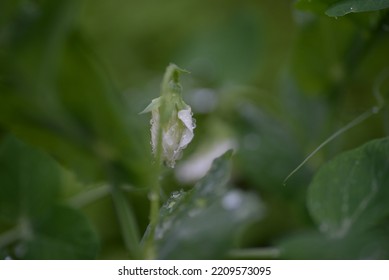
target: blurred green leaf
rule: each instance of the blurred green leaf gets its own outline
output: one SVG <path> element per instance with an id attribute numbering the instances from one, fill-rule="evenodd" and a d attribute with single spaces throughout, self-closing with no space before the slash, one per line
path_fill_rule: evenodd
<path id="1" fill-rule="evenodd" d="M 15 258 L 40 259 L 67 259 L 92 258 L 96 256 L 98 246 L 97 237 L 86 219 L 77 211 L 58 205 L 58 195 L 61 182 L 60 178 L 61 172 L 60 167 L 50 158 L 45 154 L 21 142 L 12 136 L 8 136 L 4 139 L 0 149 L 0 229 L 14 227 L 11 239 L 15 246 L 14 252 Z M 6 246 L 12 244 L 3 244 L 0 239 L 1 246 Z"/>
<path id="2" fill-rule="evenodd" d="M 12 18 L 18 10 L 20 6 L 23 1 L 21 0 L 4 0 L 0 2 L 0 29 L 3 24 L 8 22 L 10 18 Z"/>
<path id="3" fill-rule="evenodd" d="M 348 50 L 356 31 L 355 27 L 351 22 L 338 20 L 336 22 L 327 18 L 317 18 L 307 23 L 302 27 L 297 41 L 292 60 L 292 67 L 293 73 L 297 80 L 299 87 L 306 93 L 312 95 L 322 94 L 343 81 L 348 73 L 347 59 L 354 53 Z"/>
<path id="4" fill-rule="evenodd" d="M 160 221 L 156 230 L 156 241 L 158 248 L 158 258 L 163 259 L 209 259 L 222 258 L 233 247 L 237 237 L 244 227 L 262 216 L 262 208 L 258 199 L 254 196 L 236 189 L 231 189 L 228 185 L 230 170 L 230 160 L 231 152 L 228 152 L 221 157 L 215 160 L 209 173 L 191 190 L 187 192 L 177 192 L 172 194 L 170 199 L 165 203 L 160 212 Z"/>
<path id="5" fill-rule="evenodd" d="M 228 18 L 221 26 L 214 26 L 194 39 L 188 46 L 183 58 L 190 66 L 191 71 L 200 75 L 212 82 L 216 82 L 220 84 L 244 83 L 251 80 L 255 76 L 262 65 L 264 60 L 263 55 L 263 41 L 260 23 L 256 14 L 248 9 L 242 9 L 233 16 Z"/>
<path id="6" fill-rule="evenodd" d="M 335 3 L 340 0 L 298 0 L 295 5 L 296 7 L 297 8 L 314 12 L 319 14 L 324 13 L 324 12 L 331 4 Z"/>
<path id="7" fill-rule="evenodd" d="M 241 171 L 260 188 L 275 192 L 279 192 L 282 186 L 284 177 L 298 164 L 298 160 L 302 158 L 302 151 L 286 123 L 282 122 L 266 111 L 261 108 L 252 105 L 249 100 L 241 100 L 239 106 L 236 107 L 236 113 L 231 116 L 236 124 L 236 129 L 239 133 L 240 150 L 236 157 Z M 291 190 L 284 187 L 281 191 L 290 192 Z"/>
<path id="8" fill-rule="evenodd" d="M 389 8 L 389 0 L 346 0 L 342 1 L 339 1 L 332 5 L 326 11 L 326 15 L 334 17 L 339 16 L 343 16 L 347 14 L 352 13 L 364 12 L 373 11 Z"/>
<path id="9" fill-rule="evenodd" d="M 280 242 L 279 245 L 282 259 L 298 259 L 302 260 L 313 259 L 331 260 L 335 259 L 339 260 L 344 259 L 385 259 L 389 258 L 389 242 L 387 232 L 371 232 L 367 234 L 352 235 L 339 239 L 333 238 L 314 232 L 306 232 L 296 235 L 289 236 Z"/>
<path id="10" fill-rule="evenodd" d="M 31 3 L 30 12 L 24 16 L 23 8 L 19 9 L 19 17 L 30 20 L 28 24 L 23 23 L 17 16 L 9 22 L 9 31 L 4 34 L 23 34 L 24 36 L 5 36 L 0 42 L 6 55 L 0 55 L 0 92 L 2 100 L 0 104 L 0 123 L 19 137 L 43 148 L 69 167 L 83 179 L 91 181 L 100 180 L 107 177 L 107 166 L 115 167 L 117 174 L 121 174 L 123 180 L 140 181 L 142 177 L 147 180 L 148 176 L 138 176 L 143 172 L 148 173 L 143 163 L 149 162 L 147 143 L 139 132 L 139 124 L 132 118 L 137 113 L 127 111 L 126 101 L 113 86 L 104 70 L 78 30 L 73 27 L 74 18 L 78 10 L 77 1 L 44 1 L 40 3 Z"/>
<path id="11" fill-rule="evenodd" d="M 15 223 L 20 217 L 25 216 L 34 219 L 40 219 L 41 217 L 50 214 L 46 211 L 55 203 L 59 190 L 60 179 L 59 168 L 55 162 L 42 152 L 33 149 L 11 136 L 4 139 L 0 147 L 0 221 L 4 221 L 10 223 Z"/>
<path id="12" fill-rule="evenodd" d="M 50 211 L 50 215 L 39 223 L 33 225 L 33 237 L 25 242 L 18 245 L 21 249 L 26 251 L 23 258 L 28 259 L 91 259 L 95 258 L 98 250 L 98 242 L 97 237 L 87 219 L 76 210 L 62 206 L 57 206 Z"/>
<path id="13" fill-rule="evenodd" d="M 386 138 L 372 141 L 352 151 L 344 152 L 326 164 L 318 171 L 309 187 L 308 194 L 308 205 L 310 213 L 318 225 L 321 231 L 333 237 L 342 237 L 347 235 L 351 232 L 362 232 L 381 223 L 383 219 L 389 215 L 389 207 L 387 202 L 389 199 L 389 188 L 387 188 L 389 181 L 389 139 Z"/>

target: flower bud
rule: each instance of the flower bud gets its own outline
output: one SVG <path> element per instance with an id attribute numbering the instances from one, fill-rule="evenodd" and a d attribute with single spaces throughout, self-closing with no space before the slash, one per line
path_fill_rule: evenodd
<path id="1" fill-rule="evenodd" d="M 150 103 L 142 113 L 152 112 L 151 127 L 151 141 L 153 154 L 157 157 L 160 148 L 161 150 L 161 158 L 167 166 L 174 168 L 175 162 L 182 156 L 182 152 L 192 140 L 194 136 L 195 120 L 192 116 L 191 107 L 184 102 L 181 95 L 182 88 L 178 80 L 179 74 L 186 71 L 179 68 L 175 64 L 170 64 L 167 69 L 165 75 L 162 85 L 162 93 L 160 97 L 152 100 L 151 105 Z"/>

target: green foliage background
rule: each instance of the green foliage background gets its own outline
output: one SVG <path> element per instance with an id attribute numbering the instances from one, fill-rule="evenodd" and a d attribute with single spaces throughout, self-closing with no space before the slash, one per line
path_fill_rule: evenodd
<path id="1" fill-rule="evenodd" d="M 389 93 L 389 1 L 334 0 L 264 1 L 188 1 L 58 0 L 2 0 L 0 7 L 0 258 L 30 259 L 115 259 L 144 257 L 142 245 L 138 244 L 147 230 L 149 209 L 148 190 L 155 177 L 150 145 L 149 118 L 137 114 L 159 94 L 159 85 L 167 64 L 173 62 L 192 73 L 183 77 L 184 98 L 192 107 L 197 123 L 194 140 L 185 151 L 182 163 L 188 163 L 194 156 L 231 142 L 235 148 L 233 155 L 227 153 L 216 161 L 206 177 L 200 180 L 181 180 L 180 176 L 193 177 L 195 167 L 180 175 L 180 165 L 174 170 L 164 170 L 160 231 L 156 241 L 159 258 L 241 258 L 332 259 L 389 258 L 388 222 L 389 188 L 389 113 L 385 104 Z M 283 185 L 284 178 L 311 152 L 329 136 L 347 126 L 351 121 L 357 124 L 326 145 Z"/>

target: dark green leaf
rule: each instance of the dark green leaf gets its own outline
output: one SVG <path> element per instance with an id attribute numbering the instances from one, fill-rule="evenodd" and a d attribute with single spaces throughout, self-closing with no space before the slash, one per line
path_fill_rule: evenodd
<path id="1" fill-rule="evenodd" d="M 389 206 L 387 202 L 389 198 L 389 138 L 372 141 L 354 150 L 343 153 L 323 166 L 315 176 L 309 188 L 308 199 L 308 205 L 311 215 L 319 226 L 320 230 L 330 236 L 340 238 L 345 236 L 352 232 L 362 232 L 381 223 L 383 219 L 389 215 Z"/>
<path id="2" fill-rule="evenodd" d="M 254 106 L 248 101 L 241 101 L 239 105 L 236 109 L 236 114 L 231 115 L 236 124 L 237 130 L 241 131 L 240 138 L 241 148 L 237 158 L 239 166 L 244 174 L 258 186 L 271 191 L 279 192 L 281 190 L 273 186 L 282 186 L 283 179 L 281 174 L 288 174 L 298 163 L 299 158 L 302 158 L 301 150 L 286 124 L 281 122 L 265 111 Z M 283 188 L 281 191 L 289 192 L 291 190 Z"/>
<path id="3" fill-rule="evenodd" d="M 215 80 L 220 83 L 246 82 L 252 78 L 258 70 L 264 60 L 263 53 L 262 33 L 260 29 L 260 24 L 257 15 L 248 10 L 241 10 L 217 27 L 209 28 L 206 32 L 202 32 L 196 39 L 196 36 L 188 47 L 185 60 L 187 60 L 193 72 L 206 76 L 211 81 Z M 198 57 L 202 59 L 195 59 Z"/>
<path id="4" fill-rule="evenodd" d="M 350 55 L 349 49 L 356 32 L 355 26 L 350 21 L 340 20 L 336 21 L 325 18 L 318 18 L 309 22 L 302 27 L 297 42 L 292 61 L 292 67 L 293 73 L 297 80 L 298 85 L 306 94 L 313 95 L 323 94 L 334 86 L 342 82 L 348 73 L 347 62 L 345 54 Z"/>
<path id="5" fill-rule="evenodd" d="M 57 198 L 60 183 L 59 170 L 58 166 L 53 160 L 43 153 L 32 148 L 21 142 L 13 137 L 6 137 L 0 147 L 0 221 L 2 220 L 10 223 L 14 223 L 22 217 L 28 217 L 33 219 L 37 219 L 48 214 L 47 211 L 54 203 Z"/>
<path id="6" fill-rule="evenodd" d="M 72 28 L 74 17 L 77 13 L 77 1 L 44 1 L 40 3 L 30 3 L 30 13 L 24 14 L 24 5 L 17 10 L 18 14 L 9 23 L 10 34 L 15 35 L 1 37 L 0 68 L 0 93 L 2 101 L 0 105 L 0 123 L 20 137 L 44 149 L 67 165 L 83 179 L 98 180 L 106 176 L 106 166 L 111 165 L 118 169 L 117 174 L 121 174 L 134 181 L 141 177 L 137 173 L 149 173 L 140 162 L 148 162 L 149 150 L 146 142 L 139 131 L 138 121 L 134 121 L 135 112 L 128 112 L 124 101 L 112 86 L 106 74 L 79 32 Z M 18 22 L 22 19 L 29 22 Z"/>
<path id="7" fill-rule="evenodd" d="M 84 216 L 78 211 L 67 207 L 57 206 L 51 211 L 49 216 L 40 223 L 33 226 L 33 238 L 18 245 L 20 252 L 25 253 L 22 257 L 26 259 L 92 259 L 96 257 L 98 246 L 98 240 L 91 226 Z"/>
<path id="8" fill-rule="evenodd" d="M 6 242 L 0 246 L 15 245 L 12 253 L 16 258 L 29 259 L 68 259 L 95 258 L 98 243 L 96 236 L 88 222 L 78 211 L 58 206 L 58 194 L 61 183 L 61 169 L 49 156 L 21 142 L 13 137 L 9 136 L 4 139 L 0 149 L 0 229 L 14 227 L 11 231 L 13 235 L 10 242 Z"/>
<path id="9" fill-rule="evenodd" d="M 343 0 L 345 1 L 340 1 L 330 6 L 330 8 L 326 10 L 326 15 L 335 17 L 338 16 L 343 16 L 347 14 L 352 13 L 364 12 L 373 11 L 389 8 L 389 0 Z"/>
<path id="10" fill-rule="evenodd" d="M 243 192 L 239 190 L 229 188 L 228 184 L 230 169 L 229 152 L 223 156 L 215 160 L 211 169 L 204 179 L 203 179 L 189 192 L 181 192 L 173 193 L 171 197 L 161 209 L 160 216 L 160 221 L 156 230 L 156 240 L 158 248 L 158 258 L 165 259 L 181 259 L 222 258 L 226 253 L 234 245 L 234 241 L 245 225 L 257 219 L 261 216 L 261 208 L 258 199 L 254 196 Z"/>
<path id="11" fill-rule="evenodd" d="M 298 259 L 302 260 L 311 259 L 322 259 L 326 260 L 331 259 L 387 259 L 389 256 L 389 241 L 387 232 L 371 232 L 367 234 L 352 235 L 341 239 L 336 239 L 314 232 L 306 232 L 293 236 L 289 236 L 279 243 L 282 259 Z"/>
<path id="12" fill-rule="evenodd" d="M 340 0 L 298 0 L 295 5 L 298 8 L 302 10 L 306 10 L 318 13 L 319 14 L 323 13 L 328 7 L 330 5 Z"/>

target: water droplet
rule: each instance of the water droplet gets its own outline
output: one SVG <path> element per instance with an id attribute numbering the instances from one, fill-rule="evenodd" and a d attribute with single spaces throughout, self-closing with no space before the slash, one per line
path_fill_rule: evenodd
<path id="1" fill-rule="evenodd" d="M 223 197 L 222 202 L 222 206 L 227 210 L 234 210 L 238 209 L 241 205 L 243 200 L 241 194 L 237 191 L 230 191 Z"/>
<path id="2" fill-rule="evenodd" d="M 156 228 L 155 235 L 155 239 L 162 239 L 164 236 L 167 230 L 171 228 L 172 224 L 172 222 L 171 220 L 167 220 L 162 223 L 162 225 L 161 225 Z"/>
<path id="3" fill-rule="evenodd" d="M 176 203 L 177 202 L 171 201 L 170 201 L 166 207 L 170 210 L 171 210 Z"/>
<path id="4" fill-rule="evenodd" d="M 176 191 L 171 194 L 171 198 L 176 199 L 180 198 L 182 196 L 183 192 L 181 189 L 180 191 Z"/>
<path id="5" fill-rule="evenodd" d="M 196 119 L 192 118 L 192 128 L 195 129 L 196 127 Z"/>

